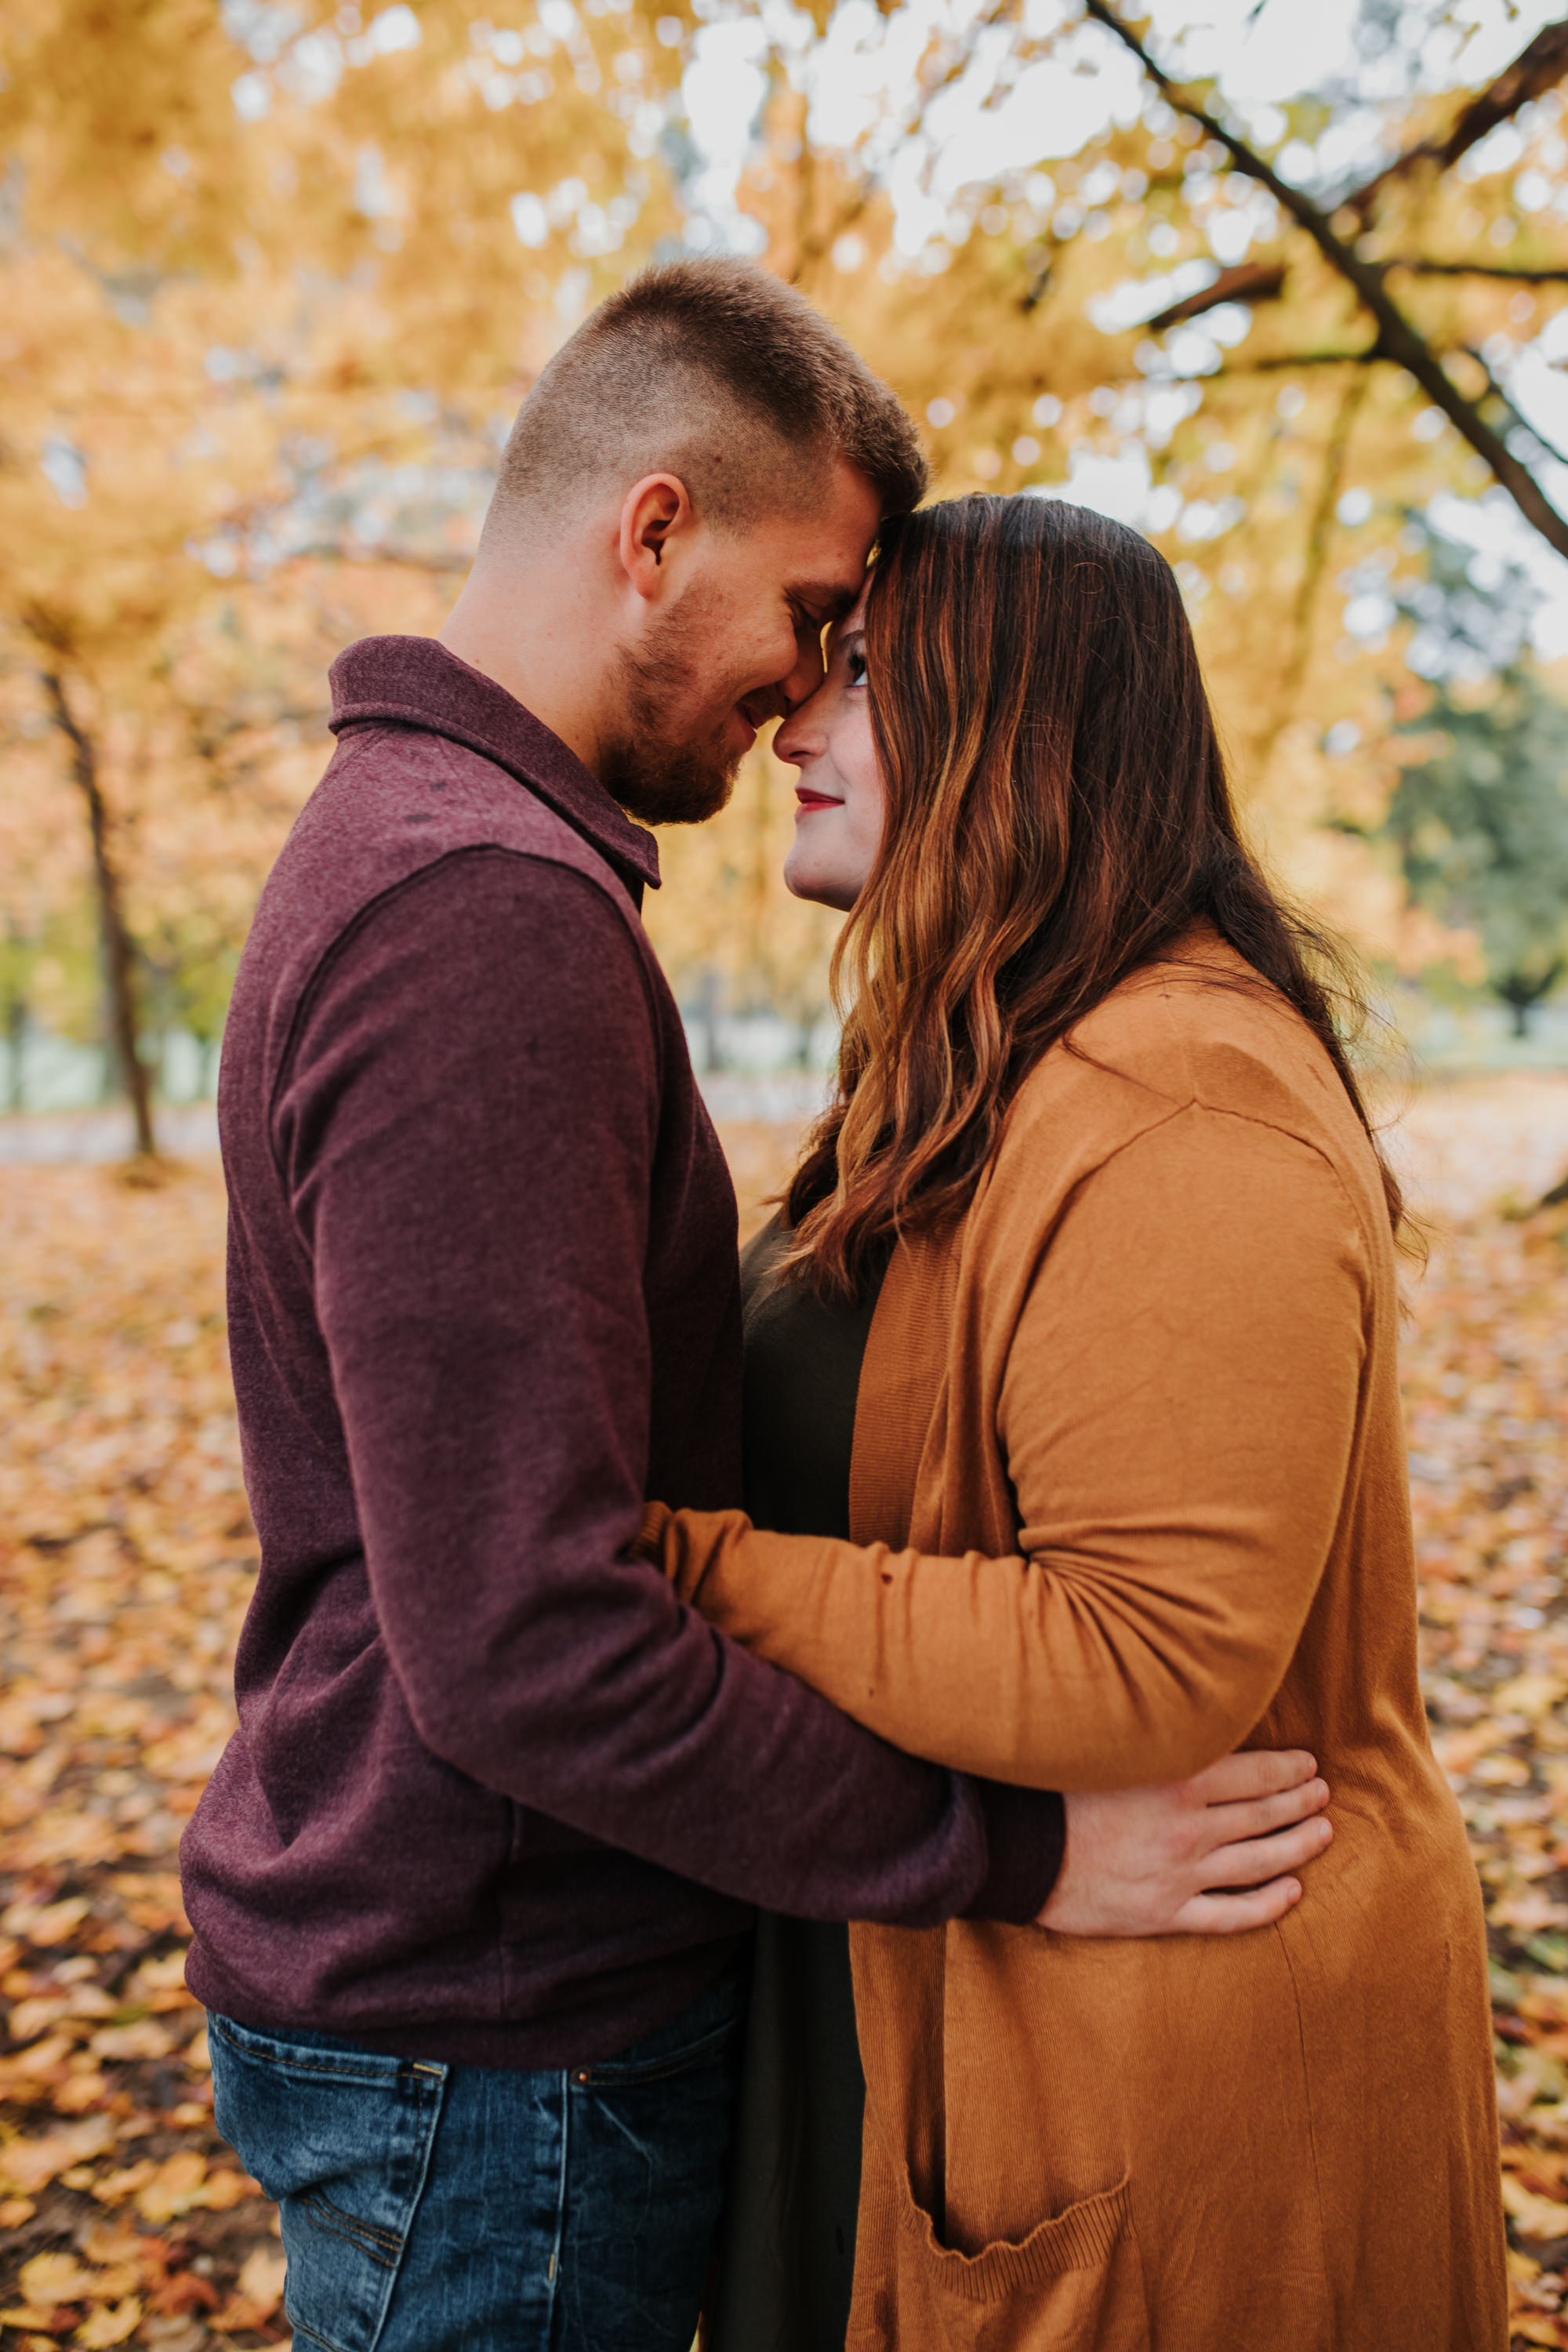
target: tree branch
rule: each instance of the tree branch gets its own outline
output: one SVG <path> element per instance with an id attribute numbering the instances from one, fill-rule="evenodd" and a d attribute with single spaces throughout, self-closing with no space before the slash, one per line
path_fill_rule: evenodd
<path id="1" fill-rule="evenodd" d="M 1486 381 L 1489 393 L 1505 410 L 1512 426 L 1528 434 L 1557 464 L 1568 464 L 1568 458 L 1536 427 L 1520 411 L 1506 388 L 1495 374 L 1480 351 L 1468 344 L 1464 350 L 1480 370 Z"/>
<path id="2" fill-rule="evenodd" d="M 1390 182 L 1428 163 L 1439 173 L 1447 170 L 1505 121 L 1568 76 L 1568 18 L 1542 28 L 1507 68 L 1464 107 L 1445 138 L 1422 140 L 1389 163 L 1384 169 L 1342 201 L 1365 220 L 1376 197 Z"/>
<path id="3" fill-rule="evenodd" d="M 1086 13 L 1110 31 L 1138 58 L 1146 74 L 1168 102 L 1201 126 L 1228 154 L 1236 167 L 1260 184 L 1310 238 L 1337 274 L 1350 285 L 1377 324 L 1375 354 L 1405 369 L 1486 463 L 1528 521 L 1559 552 L 1568 557 L 1568 519 L 1558 513 L 1530 473 L 1448 378 L 1429 345 L 1387 293 L 1384 266 L 1365 261 L 1336 233 L 1325 214 L 1304 192 L 1281 179 L 1269 164 L 1196 98 L 1160 68 L 1142 39 L 1106 0 L 1083 0 Z"/>
<path id="4" fill-rule="evenodd" d="M 1222 271 L 1210 286 L 1173 305 L 1145 322 L 1149 331 L 1158 332 L 1231 301 L 1259 302 L 1281 296 L 1287 274 L 1284 263 L 1247 262 Z M 1483 261 L 1448 261 L 1391 255 L 1377 266 L 1384 270 L 1399 269 L 1418 276 L 1458 278 L 1470 276 L 1524 285 L 1568 284 L 1568 268 L 1531 269 L 1492 265 Z"/>
<path id="5" fill-rule="evenodd" d="M 1210 286 L 1166 308 L 1145 322 L 1149 331 L 1158 332 L 1201 315 L 1229 301 L 1258 302 L 1278 298 L 1282 292 L 1287 273 L 1284 263 L 1248 262 L 1223 270 Z"/>
<path id="6" fill-rule="evenodd" d="M 1234 361 L 1214 372 L 1207 381 L 1223 381 L 1236 376 L 1261 373 L 1289 373 L 1300 368 L 1345 366 L 1364 368 L 1385 356 L 1376 343 L 1352 350 L 1322 350 L 1273 354 Z"/>
<path id="7" fill-rule="evenodd" d="M 1489 264 L 1480 260 L 1444 260 L 1390 256 L 1383 265 L 1385 268 L 1397 268 L 1416 275 L 1437 277 L 1475 277 L 1529 285 L 1568 283 L 1568 268 L 1533 269 Z"/>

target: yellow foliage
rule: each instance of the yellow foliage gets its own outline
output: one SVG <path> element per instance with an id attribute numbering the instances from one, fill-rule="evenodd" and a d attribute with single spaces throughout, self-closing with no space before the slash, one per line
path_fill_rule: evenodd
<path id="1" fill-rule="evenodd" d="M 14 967 L 54 1025 L 83 1032 L 98 986 L 86 898 L 113 885 L 142 956 L 142 1015 L 213 1034 L 258 884 L 323 758 L 324 667 L 357 633 L 436 626 L 471 542 L 498 437 L 543 360 L 596 298 L 678 235 L 683 209 L 680 85 L 700 16 L 682 0 L 585 0 L 579 9 L 498 8 L 494 24 L 454 0 L 377 11 L 230 10 L 199 0 L 34 0 L 0 19 L 0 356 L 8 393 L 0 474 L 0 995 Z M 1399 627 L 1382 641 L 1345 635 L 1346 574 L 1410 571 L 1404 518 L 1442 488 L 1474 494 L 1486 468 L 1398 370 L 1360 364 L 1371 322 L 1305 234 L 1156 100 L 1046 168 L 959 188 L 923 255 L 898 248 L 888 154 L 914 158 L 952 92 L 990 87 L 995 104 L 1028 68 L 1072 69 L 1076 22 L 1034 33 L 1028 13 L 928 27 L 915 80 L 868 85 L 862 129 L 844 150 L 824 146 L 805 101 L 837 31 L 821 7 L 801 50 L 759 18 L 771 92 L 761 142 L 738 191 L 768 260 L 833 315 L 927 424 L 939 490 L 1062 488 L 1098 459 L 1146 452 L 1149 528 L 1179 566 L 1242 792 L 1267 854 L 1301 897 L 1394 965 L 1473 959 L 1471 944 L 1410 913 L 1384 856 L 1335 825 L 1374 822 L 1390 786 L 1389 696 L 1404 680 Z M 1485 389 L 1474 351 L 1532 336 L 1568 295 L 1563 284 L 1413 273 L 1404 262 L 1470 257 L 1522 270 L 1560 263 L 1560 229 L 1518 199 L 1521 172 L 1555 171 L 1556 92 L 1547 92 L 1505 163 L 1395 175 L 1370 210 L 1357 247 L 1468 394 Z M 832 920 L 788 902 L 775 876 L 790 805 L 777 770 L 759 756 L 716 826 L 667 841 L 668 887 L 649 923 L 685 995 L 716 974 L 737 1006 L 767 1003 L 805 1024 L 822 1009 Z M 1239 341 L 1127 323 L 1130 296 L 1220 250 L 1273 273 Z M 1384 131 L 1391 152 L 1451 123 L 1466 92 L 1387 101 Z M 104 809 L 99 881 L 87 855 L 83 788 L 61 711 L 92 748 Z M 889 5 L 864 44 L 908 52 L 910 12 Z M 1355 748 L 1329 757 L 1323 736 L 1339 720 L 1360 730 Z"/>

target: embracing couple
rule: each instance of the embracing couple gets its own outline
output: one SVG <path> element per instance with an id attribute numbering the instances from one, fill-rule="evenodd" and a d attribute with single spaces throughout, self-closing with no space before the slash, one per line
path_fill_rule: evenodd
<path id="1" fill-rule="evenodd" d="M 989 496 L 928 507 L 915 433 L 895 400 L 798 295 L 743 264 L 654 270 L 605 305 L 556 356 L 521 410 L 471 577 L 440 640 L 372 638 L 334 666 L 336 753 L 265 889 L 236 988 L 222 1067 L 232 1360 L 262 1568 L 236 1662 L 239 1725 L 184 1841 L 192 1988 L 209 2009 L 217 2122 L 281 2210 L 295 2344 L 336 2352 L 687 2352 L 705 2303 L 714 2352 L 1500 2352 L 1507 2333 L 1482 1920 L 1460 1821 L 1425 1732 L 1396 1364 L 1398 1194 L 1368 1128 L 1315 951 L 1242 846 L 1177 583 L 1141 537 L 1070 505 Z M 790 887 L 845 910 L 838 1087 L 742 1276 L 732 1190 L 638 906 L 658 873 L 647 822 L 712 815 L 759 728 L 774 719 L 800 800 Z"/>

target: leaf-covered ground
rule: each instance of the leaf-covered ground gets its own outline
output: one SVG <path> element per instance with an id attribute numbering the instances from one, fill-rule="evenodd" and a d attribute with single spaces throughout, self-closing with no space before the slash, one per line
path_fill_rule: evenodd
<path id="1" fill-rule="evenodd" d="M 179 2352 L 283 2342 L 281 2255 L 271 2210 L 214 2133 L 201 2011 L 184 1995 L 175 1845 L 230 1724 L 229 1663 L 257 1554 L 241 1486 L 224 1351 L 221 1181 L 209 1161 L 146 1190 L 105 1169 L 0 1168 L 0 2326 L 3 2348 L 128 2344 Z M 1412 1297 L 1406 1374 L 1429 1696 L 1436 1742 L 1466 1810 L 1490 1916 L 1517 2344 L 1568 2347 L 1568 1216 L 1499 1214 L 1499 1197 L 1532 1198 L 1568 1160 L 1568 1079 L 1522 1078 L 1447 1088 L 1415 1101 L 1401 1148 L 1428 1210 L 1447 1221 Z M 748 1228 L 782 1165 L 789 1136 L 752 1126 L 729 1136 Z"/>

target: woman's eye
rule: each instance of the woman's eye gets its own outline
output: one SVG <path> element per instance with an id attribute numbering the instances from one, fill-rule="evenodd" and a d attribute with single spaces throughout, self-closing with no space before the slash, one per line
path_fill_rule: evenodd
<path id="1" fill-rule="evenodd" d="M 847 658 L 847 668 L 848 682 L 851 688 L 866 684 L 867 673 L 866 656 L 860 652 L 851 652 Z"/>

